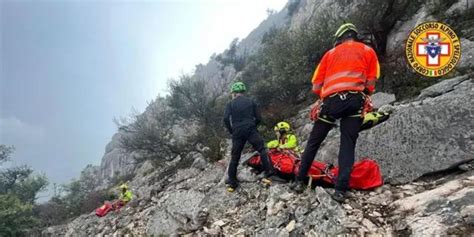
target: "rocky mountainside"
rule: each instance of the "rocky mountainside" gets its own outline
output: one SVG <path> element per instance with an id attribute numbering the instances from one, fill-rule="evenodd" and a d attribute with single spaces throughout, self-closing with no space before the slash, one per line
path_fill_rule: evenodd
<path id="1" fill-rule="evenodd" d="M 349 19 L 362 12 L 364 17 L 358 17 L 366 21 L 377 22 L 383 20 L 390 26 L 374 25 L 375 31 L 388 31 L 386 42 L 386 50 L 385 57 L 387 61 L 405 61 L 404 56 L 403 41 L 415 25 L 421 22 L 437 19 L 430 7 L 436 2 L 423 4 L 420 9 L 406 9 L 402 7 L 410 7 L 409 1 L 397 0 L 384 1 L 380 6 L 377 2 L 365 0 L 352 4 L 348 4 L 344 1 L 335 1 L 323 0 L 319 1 L 299 0 L 291 0 L 283 10 L 270 16 L 237 45 L 237 54 L 250 56 L 255 53 L 261 45 L 261 41 L 266 32 L 274 28 L 288 27 L 295 30 L 309 21 L 317 19 L 327 13 L 338 16 L 345 16 Z M 96 176 L 104 180 L 104 185 L 115 177 L 133 173 L 138 167 L 133 158 L 138 155 L 128 153 L 119 147 L 119 139 L 124 134 L 120 131 L 112 137 L 106 148 L 100 167 L 93 167 L 98 172 Z M 206 78 L 212 89 L 224 85 L 239 76 L 232 65 L 224 65 L 212 57 L 206 65 L 200 65 L 196 67 L 195 75 L 199 78 Z M 456 69 L 458 75 L 473 73 L 474 64 L 474 37 L 461 38 L 463 48 L 461 61 Z M 454 18 L 464 14 L 468 14 L 474 5 L 471 0 L 459 0 L 452 4 L 446 11 L 446 17 Z M 366 16 L 375 5 L 380 9 L 375 16 Z M 463 31 L 469 32 L 472 27 Z M 367 25 L 363 21 L 361 24 Z M 389 74 L 391 72 L 383 72 Z"/>
<path id="2" fill-rule="evenodd" d="M 317 187 L 299 196 L 290 190 L 288 184 L 283 183 L 264 188 L 258 181 L 260 177 L 251 172 L 250 168 L 241 165 L 239 176 L 243 186 L 235 193 L 227 193 L 223 181 L 227 162 L 208 164 L 200 153 L 193 153 L 183 158 L 171 161 L 159 169 L 155 169 L 147 162 L 141 165 L 136 177 L 129 183 L 137 197 L 119 213 L 113 213 L 103 218 L 98 218 L 93 213 L 83 215 L 66 225 L 47 228 L 42 234 L 46 236 L 69 235 L 118 234 L 149 235 L 169 234 L 228 235 L 289 236 L 345 233 L 412 234 L 420 236 L 446 234 L 474 234 L 474 173 L 473 152 L 474 142 L 473 125 L 474 107 L 458 98 L 474 99 L 474 81 L 472 76 L 449 79 L 424 90 L 418 98 L 412 102 L 389 105 L 383 105 L 381 109 L 392 110 L 392 119 L 366 132 L 361 136 L 358 149 L 359 155 L 368 155 L 379 162 L 386 180 L 386 184 L 372 191 L 354 191 L 351 198 L 343 205 L 336 203 L 328 194 L 333 190 Z M 334 162 L 336 156 L 331 155 L 333 147 L 329 145 L 336 138 L 331 138 L 322 149 L 321 160 Z M 295 119 L 295 123 L 304 121 L 297 133 L 304 134 L 310 124 L 309 120 L 301 119 L 307 116 L 307 111 L 303 109 Z M 429 148 L 433 142 L 428 139 L 441 139 L 446 142 L 437 142 L 439 149 Z M 427 112 L 433 113 L 429 120 L 417 121 Z M 458 111 L 454 115 L 444 108 L 451 106 Z M 391 102 L 390 96 L 379 95 L 373 97 L 386 98 L 385 102 Z M 439 123 L 443 120 L 449 120 L 453 123 Z M 403 124 L 399 121 L 403 118 L 407 118 Z M 450 106 L 440 106 L 448 102 Z M 465 118 L 462 122 L 457 118 Z"/>
<path id="3" fill-rule="evenodd" d="M 117 177 L 132 174 L 136 176 L 128 183 L 135 195 L 135 199 L 118 213 L 112 213 L 101 219 L 92 213 L 80 216 L 66 225 L 50 227 L 42 231 L 44 236 L 74 236 L 115 234 L 152 235 L 222 235 L 298 236 L 303 234 L 313 236 L 321 234 L 362 234 L 367 233 L 413 235 L 421 236 L 454 234 L 465 235 L 474 234 L 474 131 L 474 91 L 473 60 L 474 56 L 472 26 L 462 28 L 462 58 L 452 77 L 421 91 L 418 97 L 399 102 L 392 94 L 380 93 L 373 96 L 377 108 L 393 113 L 388 121 L 372 129 L 361 133 L 356 150 L 357 157 L 369 157 L 379 162 L 385 181 L 385 185 L 372 191 L 354 191 L 351 198 L 343 205 L 333 202 L 329 195 L 331 188 L 317 187 L 300 195 L 293 193 L 286 184 L 277 184 L 265 189 L 258 181 L 260 177 L 252 173 L 249 167 L 240 166 L 238 174 L 243 186 L 235 193 L 226 193 L 223 182 L 229 155 L 222 162 L 208 163 L 202 152 L 194 152 L 163 163 L 158 167 L 154 167 L 151 162 L 138 163 L 134 161 L 139 154 L 129 153 L 120 147 L 119 142 L 122 132 L 115 134 L 107 146 L 100 167 L 88 166 L 85 171 L 101 181 L 104 188 Z M 291 30 L 296 30 L 309 21 L 320 20 L 328 14 L 350 18 L 358 15 L 362 25 L 371 25 L 373 32 L 383 32 L 380 42 L 385 45 L 383 58 L 388 61 L 403 62 L 403 41 L 413 27 L 421 22 L 440 19 L 455 20 L 471 12 L 474 5 L 473 0 L 464 0 L 444 2 L 436 0 L 418 4 L 422 7 L 414 8 L 410 4 L 417 1 L 392 0 L 380 2 L 365 0 L 356 2 L 320 0 L 291 0 L 281 12 L 272 15 L 237 46 L 237 55 L 251 55 L 257 51 L 266 32 L 272 29 L 286 27 Z M 208 64 L 198 66 L 194 75 L 207 79 L 211 85 L 225 85 L 239 75 L 233 65 L 224 65 L 213 57 Z M 336 162 L 339 140 L 338 130 L 333 129 L 315 159 L 332 163 Z M 308 118 L 309 106 L 290 119 L 303 148 L 312 125 Z M 447 6 L 441 13 L 434 6 Z M 378 24 L 367 24 L 368 20 Z"/>
<path id="4" fill-rule="evenodd" d="M 474 134 L 474 118 L 473 109 L 470 105 L 474 99 L 472 76 L 465 75 L 445 80 L 431 87 L 424 89 L 415 101 L 395 105 L 379 105 L 381 111 L 395 112 L 391 117 L 389 122 L 384 123 L 377 127 L 361 133 L 358 142 L 355 155 L 361 157 L 367 156 L 375 159 L 379 162 L 386 182 L 394 184 L 406 183 L 418 178 L 424 174 L 446 169 L 474 158 L 474 147 L 472 141 Z M 316 158 L 322 161 L 333 162 L 338 153 L 339 147 L 339 133 L 335 128 L 329 134 Z M 312 127 L 311 124 L 307 124 L 307 113 L 295 119 L 293 123 L 300 127 L 296 132 L 301 137 L 308 137 Z M 372 96 L 376 105 L 378 100 L 382 102 L 393 102 L 395 97 L 380 93 Z"/>

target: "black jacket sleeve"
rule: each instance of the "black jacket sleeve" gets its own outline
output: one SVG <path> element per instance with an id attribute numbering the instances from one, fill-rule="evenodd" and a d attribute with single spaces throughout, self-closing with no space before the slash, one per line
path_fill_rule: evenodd
<path id="1" fill-rule="evenodd" d="M 225 109 L 223 121 L 224 121 L 224 124 L 229 133 L 232 134 L 232 128 L 230 118 L 231 120 L 231 103 L 232 102 L 228 103 Z"/>
<path id="2" fill-rule="evenodd" d="M 254 101 L 253 103 L 253 107 L 255 119 L 256 125 L 260 125 L 258 124 L 262 123 L 262 119 L 260 111 L 256 103 Z"/>

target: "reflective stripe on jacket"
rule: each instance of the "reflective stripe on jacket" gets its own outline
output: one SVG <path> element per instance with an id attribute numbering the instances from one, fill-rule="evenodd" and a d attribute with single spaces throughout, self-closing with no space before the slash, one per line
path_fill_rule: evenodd
<path id="1" fill-rule="evenodd" d="M 320 63 L 316 69 L 312 78 L 313 92 L 323 98 L 335 93 L 345 91 L 362 91 L 366 88 L 371 94 L 375 89 L 375 84 L 380 75 L 380 68 L 376 53 L 372 48 L 362 43 L 350 40 L 339 45 L 327 52 L 323 57 Z"/>
<path id="2" fill-rule="evenodd" d="M 297 139 L 295 135 L 293 134 L 287 134 L 284 139 L 277 140 L 273 140 L 267 143 L 267 147 L 270 148 L 292 149 L 295 149 L 297 146 Z"/>
<path id="3" fill-rule="evenodd" d="M 126 203 L 132 200 L 132 195 L 131 191 L 127 190 L 125 193 L 121 192 L 120 195 L 119 200 L 120 200 Z"/>

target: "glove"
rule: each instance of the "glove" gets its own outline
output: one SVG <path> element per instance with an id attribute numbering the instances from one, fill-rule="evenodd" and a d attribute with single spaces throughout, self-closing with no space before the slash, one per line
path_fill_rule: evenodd
<path id="1" fill-rule="evenodd" d="M 364 94 L 367 95 L 371 95 L 372 93 L 367 89 L 369 88 L 365 88 L 363 91 Z"/>
<path id="2" fill-rule="evenodd" d="M 312 106 L 310 110 L 310 115 L 309 113 L 310 120 L 315 121 L 318 119 L 319 115 L 319 114 L 321 110 L 322 101 L 321 100 L 317 100 Z"/>

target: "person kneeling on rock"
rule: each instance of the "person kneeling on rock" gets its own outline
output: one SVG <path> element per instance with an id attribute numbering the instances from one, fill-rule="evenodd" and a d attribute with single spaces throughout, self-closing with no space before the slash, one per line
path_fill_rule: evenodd
<path id="1" fill-rule="evenodd" d="M 117 210 L 118 210 L 132 200 L 132 193 L 128 188 L 127 184 L 123 184 L 118 188 L 120 189 L 120 193 L 119 198 L 114 204 L 114 209 Z"/>
<path id="2" fill-rule="evenodd" d="M 289 123 L 285 122 L 279 122 L 274 128 L 277 138 L 276 140 L 273 140 L 267 143 L 267 147 L 270 149 L 287 149 L 295 151 L 299 150 L 298 149 L 298 144 L 296 135 L 295 135 L 291 132 L 291 128 Z"/>

